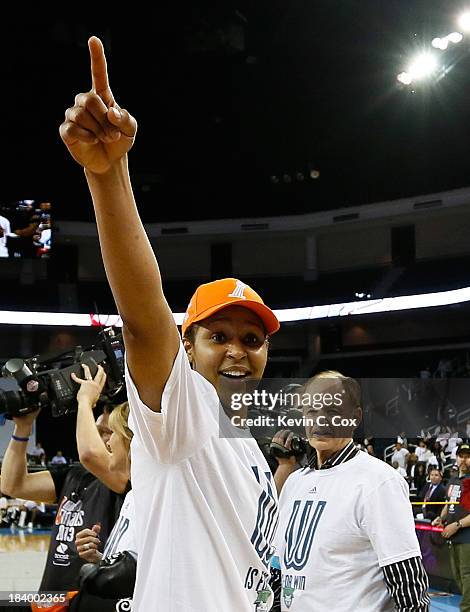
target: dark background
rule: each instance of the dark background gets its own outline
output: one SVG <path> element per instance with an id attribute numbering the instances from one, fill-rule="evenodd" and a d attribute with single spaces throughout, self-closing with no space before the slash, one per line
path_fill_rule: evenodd
<path id="1" fill-rule="evenodd" d="M 452 69 L 443 79 L 411 89 L 398 86 L 396 78 L 416 51 L 430 47 L 431 38 L 457 30 L 456 19 L 466 3 L 446 0 L 259 0 L 255 2 L 220 0 L 216 2 L 161 2 L 145 9 L 132 2 L 125 5 L 71 5 L 59 8 L 12 6 L 2 18 L 1 54 L 2 60 L 1 130 L 5 156 L 1 196 L 4 202 L 27 198 L 52 200 L 55 219 L 91 219 L 91 205 L 81 171 L 69 157 L 58 136 L 58 128 L 76 93 L 90 89 L 87 38 L 93 33 L 103 38 L 107 52 L 111 86 L 119 103 L 137 117 L 140 129 L 131 158 L 131 172 L 144 221 L 164 221 L 303 213 L 467 186 L 470 156 L 468 151 L 470 36 L 443 54 L 436 52 Z M 320 178 L 313 180 L 308 176 L 311 169 L 320 170 Z M 300 182 L 294 176 L 300 171 L 307 178 Z M 283 181 L 284 173 L 294 178 L 290 184 Z M 270 176 L 282 177 L 273 185 Z"/>

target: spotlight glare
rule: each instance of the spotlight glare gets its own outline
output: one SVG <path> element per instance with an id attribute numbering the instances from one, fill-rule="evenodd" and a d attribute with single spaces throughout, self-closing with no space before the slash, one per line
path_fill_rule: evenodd
<path id="1" fill-rule="evenodd" d="M 432 41 L 432 46 L 435 48 L 442 50 L 446 50 L 448 46 L 448 42 L 447 37 L 442 39 L 440 38 L 434 38 Z"/>
<path id="2" fill-rule="evenodd" d="M 455 44 L 456 44 L 460 43 L 463 39 L 463 35 L 459 32 L 453 32 L 447 36 L 446 39 L 451 42 Z"/>
<path id="3" fill-rule="evenodd" d="M 411 75 L 406 72 L 401 73 L 397 75 L 397 80 L 400 82 L 405 85 L 409 85 L 412 83 L 413 79 Z"/>
<path id="4" fill-rule="evenodd" d="M 413 79 L 421 79 L 429 76 L 436 71 L 437 67 L 437 61 L 435 56 L 429 53 L 422 53 L 414 59 L 409 68 L 407 72 L 410 74 Z"/>
<path id="5" fill-rule="evenodd" d="M 458 20 L 458 24 L 460 28 L 464 31 L 470 31 L 470 11 L 467 11 L 460 16 Z"/>

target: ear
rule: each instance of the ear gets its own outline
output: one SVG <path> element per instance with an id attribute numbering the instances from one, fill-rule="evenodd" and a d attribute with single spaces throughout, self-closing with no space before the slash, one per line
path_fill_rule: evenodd
<path id="1" fill-rule="evenodd" d="M 193 354 L 193 345 L 189 339 L 187 338 L 183 338 L 182 341 L 183 341 L 183 345 L 186 351 L 191 366 L 193 366 L 194 355 Z"/>
<path id="2" fill-rule="evenodd" d="M 362 422 L 363 414 L 362 408 L 358 406 L 355 410 L 354 412 L 354 416 L 358 425 Z"/>

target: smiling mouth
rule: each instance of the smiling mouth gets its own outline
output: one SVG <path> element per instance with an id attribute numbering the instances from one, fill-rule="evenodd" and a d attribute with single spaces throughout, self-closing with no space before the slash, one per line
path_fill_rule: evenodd
<path id="1" fill-rule="evenodd" d="M 250 373 L 248 372 L 223 372 L 222 370 L 219 374 L 230 380 L 242 380 L 248 377 Z"/>

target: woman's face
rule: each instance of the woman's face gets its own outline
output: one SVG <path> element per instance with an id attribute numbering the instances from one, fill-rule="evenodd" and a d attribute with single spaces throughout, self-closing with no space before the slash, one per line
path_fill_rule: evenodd
<path id="1" fill-rule="evenodd" d="M 185 338 L 185 346 L 191 363 L 194 369 L 213 385 L 220 397 L 224 390 L 235 382 L 242 382 L 245 378 L 258 379 L 262 377 L 267 361 L 268 346 L 265 332 L 261 319 L 249 309 L 237 306 L 229 306 L 197 324 L 193 344 Z"/>
<path id="2" fill-rule="evenodd" d="M 129 457 L 130 441 L 117 433 L 113 431 L 106 445 L 111 454 L 111 458 L 109 467 L 111 471 L 118 471 L 127 470 L 130 478 L 130 461 Z"/>

